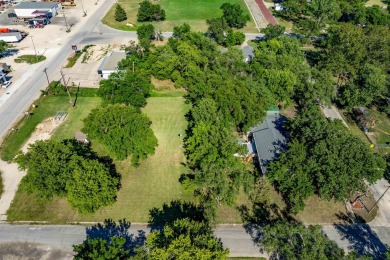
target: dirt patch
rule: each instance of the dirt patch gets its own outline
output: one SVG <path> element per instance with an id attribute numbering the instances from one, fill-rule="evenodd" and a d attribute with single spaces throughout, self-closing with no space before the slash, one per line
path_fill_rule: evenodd
<path id="1" fill-rule="evenodd" d="M 175 90 L 174 83 L 170 80 L 159 80 L 152 76 L 151 78 L 151 82 L 155 87 L 156 89 L 163 90 Z"/>
<path id="2" fill-rule="evenodd" d="M 296 108 L 293 106 L 291 106 L 287 108 L 284 108 L 280 111 L 281 113 L 282 114 L 288 118 L 291 119 L 295 118 L 296 112 Z"/>
<path id="3" fill-rule="evenodd" d="M 99 44 L 98 45 L 92 46 L 88 48 L 88 49 L 83 56 L 81 60 L 81 63 L 85 63 L 88 64 L 93 63 L 102 59 L 106 56 L 110 54 L 112 50 L 121 48 L 120 47 L 120 45 L 112 44 L 114 45 Z"/>
<path id="4" fill-rule="evenodd" d="M 32 134 L 28 140 L 24 145 L 22 148 L 22 152 L 27 152 L 29 145 L 34 143 L 39 140 L 48 140 L 51 136 L 55 130 L 65 119 L 60 120 L 60 119 L 49 118 L 44 120 L 44 121 L 37 125 L 36 129 Z"/>

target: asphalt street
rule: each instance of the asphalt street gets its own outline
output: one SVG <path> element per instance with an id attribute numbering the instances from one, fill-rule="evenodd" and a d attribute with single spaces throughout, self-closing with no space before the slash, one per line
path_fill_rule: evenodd
<path id="1" fill-rule="evenodd" d="M 22 225 L 0 224 L 0 244 L 18 242 L 23 243 L 28 242 L 48 246 L 68 252 L 72 252 L 72 245 L 81 243 L 86 238 L 88 230 L 87 226 L 73 225 Z M 245 256 L 252 257 L 267 256 L 259 252 L 260 248 L 255 245 L 250 237 L 242 226 L 226 225 L 216 227 L 215 231 L 215 235 L 221 239 L 225 247 L 230 248 L 230 256 Z M 132 225 L 128 233 L 135 234 L 139 234 L 139 230 L 149 234 L 149 228 L 145 225 Z"/>

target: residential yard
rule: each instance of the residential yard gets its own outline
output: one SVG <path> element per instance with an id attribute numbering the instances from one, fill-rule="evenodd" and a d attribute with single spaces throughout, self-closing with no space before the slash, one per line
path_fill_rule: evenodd
<path id="1" fill-rule="evenodd" d="M 343 203 L 339 202 L 322 200 L 318 196 L 314 195 L 307 199 L 305 203 L 305 210 L 297 214 L 296 218 L 306 224 L 313 224 L 334 223 L 338 223 L 342 222 L 340 217 L 347 214 L 346 209 Z"/>
<path id="2" fill-rule="evenodd" d="M 161 0 L 157 2 L 159 3 L 166 13 L 166 20 L 161 22 L 155 22 L 154 25 L 157 30 L 166 31 L 172 31 L 174 26 L 180 25 L 186 22 L 191 26 L 194 31 L 199 31 L 204 32 L 207 30 L 206 19 L 216 18 L 221 16 L 222 12 L 219 8 L 223 3 L 228 2 L 234 4 L 240 4 L 243 10 L 249 13 L 249 12 L 243 0 L 191 0 Z M 118 2 L 127 13 L 127 20 L 122 22 L 115 21 L 114 16 L 116 5 L 111 8 L 102 20 L 103 23 L 111 27 L 121 30 L 125 30 L 132 31 L 137 29 L 137 25 L 143 24 L 137 22 L 137 15 L 139 0 L 119 0 Z M 251 32 L 255 33 L 258 32 L 255 28 L 255 23 L 251 20 L 244 29 L 240 30 L 244 32 Z M 130 23 L 136 26 L 130 27 L 125 24 Z"/>
<path id="3" fill-rule="evenodd" d="M 178 134 L 184 133 L 186 126 L 185 114 L 189 108 L 182 97 L 153 97 L 148 99 L 148 105 L 143 109 L 153 122 L 152 127 L 159 142 L 155 155 L 151 156 L 137 168 L 132 167 L 129 160 L 115 162 L 117 169 L 122 175 L 122 187 L 118 193 L 117 202 L 112 206 L 103 208 L 94 214 L 83 216 L 71 209 L 65 199 L 55 199 L 49 202 L 40 202 L 32 195 L 27 194 L 19 189 L 8 213 L 8 220 L 12 221 L 21 220 L 43 220 L 55 223 L 90 221 L 101 221 L 107 218 L 119 219 L 124 218 L 132 222 L 147 222 L 149 210 L 155 207 L 161 207 L 163 203 L 168 203 L 173 199 L 193 200 L 193 195 L 184 190 L 178 180 L 181 174 L 187 171 L 181 163 L 185 160 Z M 54 138 L 71 135 L 74 131 L 73 127 L 78 124 L 68 124 L 57 129 Z M 92 141 L 93 148 L 101 154 L 106 154 L 104 147 Z M 74 121 L 71 117 L 76 115 L 70 112 L 68 120 Z"/>
<path id="4" fill-rule="evenodd" d="M 0 150 L 0 156 L 2 160 L 7 161 L 12 160 L 36 128 L 36 126 L 44 120 L 53 116 L 58 112 L 62 111 L 75 116 L 84 116 L 88 114 L 90 109 L 97 106 L 101 100 L 97 97 L 87 97 L 93 95 L 90 90 L 80 90 L 75 109 L 70 106 L 68 96 L 64 95 L 48 96 L 42 96 L 41 98 L 34 102 L 35 107 L 30 107 L 30 115 L 23 118 L 9 135 L 5 139 L 1 145 Z M 71 133 L 67 132 L 63 127 L 60 127 L 61 132 L 58 134 L 54 134 L 57 136 L 62 135 L 68 137 L 73 137 Z M 79 118 L 67 118 L 64 123 L 68 124 L 75 124 L 77 126 L 76 122 Z M 72 94 L 73 100 L 74 100 L 76 94 Z M 66 121 L 70 119 L 69 123 Z"/>

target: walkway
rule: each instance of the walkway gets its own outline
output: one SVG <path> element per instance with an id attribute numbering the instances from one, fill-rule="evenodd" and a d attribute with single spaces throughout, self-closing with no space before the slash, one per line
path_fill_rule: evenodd
<path id="1" fill-rule="evenodd" d="M 263 16 L 269 24 L 276 25 L 280 24 L 278 22 L 272 14 L 270 10 L 267 8 L 263 1 L 264 0 L 255 0 L 257 4 L 257 5 L 261 12 Z"/>
<path id="2" fill-rule="evenodd" d="M 0 171 L 2 172 L 3 186 L 3 193 L 1 194 L 0 205 L 0 221 L 6 221 L 7 219 L 6 213 L 10 206 L 13 199 L 15 195 L 19 184 L 21 180 L 25 175 L 25 171 L 19 171 L 17 164 L 13 163 L 8 163 L 4 161 L 0 160 Z"/>

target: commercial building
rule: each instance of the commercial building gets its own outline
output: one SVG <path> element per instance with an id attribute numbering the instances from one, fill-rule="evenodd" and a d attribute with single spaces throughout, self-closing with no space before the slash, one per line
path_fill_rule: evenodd
<path id="1" fill-rule="evenodd" d="M 118 71 L 118 63 L 126 57 L 126 53 L 123 51 L 113 51 L 110 55 L 104 58 L 101 64 L 98 69 L 98 74 L 100 74 L 102 78 L 107 79 L 109 78 L 110 74 Z"/>
<path id="2" fill-rule="evenodd" d="M 14 7 L 14 11 L 17 17 L 20 18 L 35 18 L 41 16 L 45 16 L 49 18 L 56 16 L 62 9 L 61 3 L 55 2 L 23 2 Z"/>

